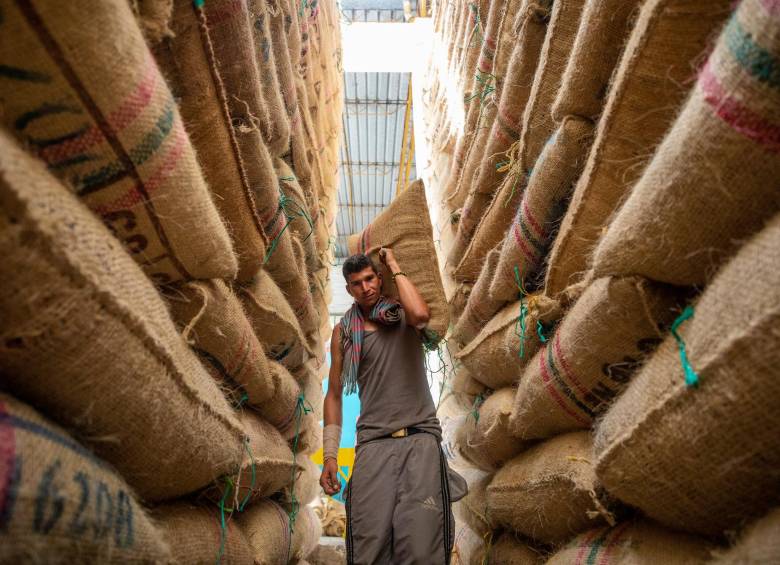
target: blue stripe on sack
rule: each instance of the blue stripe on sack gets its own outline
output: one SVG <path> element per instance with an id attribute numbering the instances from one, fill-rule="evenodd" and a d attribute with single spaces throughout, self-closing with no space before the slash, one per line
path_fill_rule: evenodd
<path id="1" fill-rule="evenodd" d="M 763 47 L 757 44 L 751 34 L 744 29 L 735 15 L 731 19 L 725 32 L 725 38 L 726 44 L 734 57 L 748 72 L 752 76 L 758 80 L 776 88 L 780 86 L 780 64 L 775 56 Z"/>

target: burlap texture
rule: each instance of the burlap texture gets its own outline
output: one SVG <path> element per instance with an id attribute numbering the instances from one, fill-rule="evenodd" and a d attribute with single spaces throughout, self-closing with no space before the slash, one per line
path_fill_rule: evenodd
<path id="1" fill-rule="evenodd" d="M 254 198 L 230 121 L 226 93 L 214 56 L 214 51 L 205 24 L 203 13 L 187 0 L 177 0 L 173 3 L 172 35 L 155 46 L 154 55 L 177 101 L 187 132 L 194 147 L 205 178 L 214 196 L 214 201 L 231 235 L 239 265 L 238 280 L 247 281 L 260 269 L 266 250 L 262 221 L 257 213 Z M 158 4 L 146 0 L 143 4 Z"/>
<path id="2" fill-rule="evenodd" d="M 392 248 L 401 269 L 407 274 L 429 306 L 431 314 L 427 327 L 439 338 L 443 338 L 449 326 L 449 313 L 438 268 L 431 268 L 437 264 L 437 258 L 432 236 L 432 230 L 425 193 L 425 188 L 421 180 L 415 180 L 404 190 L 359 234 L 352 235 L 348 239 L 349 254 L 366 253 L 370 255 L 383 274 L 383 290 L 385 294 L 397 298 L 398 294 L 390 273 L 378 259 L 378 251 L 382 246 Z"/>
<path id="3" fill-rule="evenodd" d="M 290 136 L 290 121 L 279 80 L 275 52 L 272 45 L 271 18 L 281 10 L 276 3 L 265 0 L 248 0 L 248 17 L 252 29 L 254 42 L 253 49 L 261 81 L 261 91 L 270 121 L 269 124 L 260 126 L 270 152 L 277 157 L 285 154 L 289 150 Z"/>
<path id="4" fill-rule="evenodd" d="M 260 271 L 251 286 L 241 289 L 240 295 L 246 313 L 258 338 L 269 356 L 291 370 L 297 369 L 312 356 L 294 312 L 279 288 L 265 271 Z"/>
<path id="5" fill-rule="evenodd" d="M 517 294 L 517 278 L 514 271 L 516 267 L 522 284 L 535 287 L 549 248 L 573 187 L 584 166 L 592 139 L 593 125 L 589 120 L 566 116 L 542 152 L 535 165 L 520 203 L 517 207 L 514 219 L 500 246 L 500 257 L 496 264 L 490 284 L 490 297 L 500 303 L 511 301 Z"/>
<path id="6" fill-rule="evenodd" d="M 531 90 L 534 75 L 543 43 L 549 17 L 549 8 L 542 4 L 530 4 L 518 14 L 517 40 L 510 58 L 494 119 L 483 145 L 478 145 L 474 158 L 481 157 L 480 165 L 475 168 L 472 177 L 464 176 L 463 182 L 471 185 L 460 188 L 466 196 L 456 241 L 450 255 L 454 261 L 459 261 L 468 244 L 479 221 L 501 183 L 505 171 L 499 171 L 506 157 L 505 153 L 520 136 L 524 109 Z"/>
<path id="7" fill-rule="evenodd" d="M 667 530 L 651 522 L 642 520 L 619 523 L 615 526 L 594 529 L 577 536 L 552 555 L 547 565 L 563 565 L 580 564 L 585 562 L 598 563 L 629 563 L 639 565 L 654 565 L 662 563 L 680 565 L 692 565 L 708 562 L 710 546 L 702 539 L 682 533 Z"/>
<path id="8" fill-rule="evenodd" d="M 723 268 L 695 304 L 693 318 L 682 323 L 677 331 L 685 345 L 689 362 L 698 375 L 699 388 L 687 387 L 677 342 L 670 335 L 638 373 L 602 419 L 596 432 L 597 473 L 607 489 L 620 499 L 642 510 L 647 516 L 671 527 L 716 536 L 752 517 L 756 517 L 780 502 L 777 486 L 780 452 L 776 449 L 780 399 L 780 296 L 780 269 L 780 216 L 776 216 L 768 227 L 746 244 L 736 257 Z M 701 473 L 703 465 L 718 472 Z"/>
<path id="9" fill-rule="evenodd" d="M 292 534 L 290 530 L 290 517 L 281 506 L 269 500 L 263 500 L 247 508 L 239 518 L 239 526 L 244 532 L 254 553 L 254 565 L 277 565 L 281 563 L 295 562 L 309 555 L 319 540 L 321 528 L 318 520 L 311 509 L 304 505 L 297 514 Z"/>
<path id="10" fill-rule="evenodd" d="M 293 501 L 293 493 L 295 496 L 295 503 L 301 507 L 306 506 L 315 500 L 319 495 L 321 491 L 319 480 L 321 473 L 319 466 L 313 462 L 309 455 L 298 453 L 295 458 L 296 464 L 298 468 L 294 484 L 289 481 L 285 487 L 274 497 L 276 501 L 289 511 L 292 507 Z"/>
<path id="11" fill-rule="evenodd" d="M 491 517 L 498 523 L 543 543 L 559 543 L 565 541 L 575 534 L 602 523 L 604 518 L 597 510 L 604 507 L 597 494 L 598 484 L 593 463 L 592 442 L 587 432 L 574 432 L 550 439 L 529 449 L 509 462 L 497 472 L 487 489 L 487 499 Z"/>
<path id="12" fill-rule="evenodd" d="M 713 565 L 756 565 L 777 562 L 780 558 L 780 509 L 776 508 L 760 519 L 750 525 L 740 536 L 739 540 L 730 548 L 726 551 L 719 553 L 712 562 Z"/>
<path id="13" fill-rule="evenodd" d="M 244 447 L 243 458 L 238 469 L 221 478 L 203 492 L 203 497 L 216 503 L 224 500 L 227 507 L 239 509 L 257 499 L 269 496 L 280 491 L 290 483 L 292 475 L 300 471 L 292 452 L 279 431 L 252 411 L 246 410 L 240 413 L 240 419 L 246 430 L 248 439 Z"/>
<path id="14" fill-rule="evenodd" d="M 173 317 L 184 337 L 198 354 L 234 406 L 247 405 L 257 410 L 264 419 L 280 429 L 288 428 L 294 415 L 299 389 L 286 370 L 268 366 L 273 362 L 266 359 L 263 347 L 256 336 L 238 298 L 222 280 L 183 283 L 166 291 L 167 301 Z"/>
<path id="15" fill-rule="evenodd" d="M 601 236 L 604 227 L 649 160 L 687 95 L 697 61 L 706 49 L 712 34 L 730 13 L 729 0 L 649 0 L 644 3 L 614 76 L 585 169 L 576 186 L 551 252 L 545 283 L 546 294 L 553 297 L 578 280 L 587 269 L 592 249 Z"/>
<path id="16" fill-rule="evenodd" d="M 217 562 L 227 565 L 248 565 L 253 563 L 253 553 L 245 536 L 236 524 L 235 516 L 226 518 L 226 526 L 223 532 L 219 510 L 212 507 L 196 506 L 187 502 L 179 502 L 159 507 L 154 511 L 154 517 L 171 548 L 174 562 L 179 563 L 194 563 Z"/>
<path id="17" fill-rule="evenodd" d="M 295 452 L 310 455 L 315 453 L 322 448 L 322 435 L 323 429 L 317 416 L 313 410 L 301 415 L 300 422 L 297 426 L 297 443 L 294 434 L 288 440 L 289 445 Z M 308 403 L 307 406 L 308 410 L 312 408 Z"/>
<path id="18" fill-rule="evenodd" d="M 473 199 L 483 198 L 480 204 L 474 200 L 464 205 L 470 209 L 481 206 L 482 211 L 488 205 L 494 192 L 498 189 L 503 174 L 498 169 L 501 162 L 505 160 L 504 152 L 520 137 L 523 116 L 541 51 L 550 15 L 549 6 L 545 3 L 531 5 L 517 16 L 517 39 L 508 63 L 506 76 L 498 104 L 498 109 L 485 148 L 484 157 L 478 170 L 469 194 L 474 193 Z M 473 213 L 473 229 L 483 213 L 475 209 Z"/>
<path id="19" fill-rule="evenodd" d="M 449 311 L 451 320 L 459 320 L 465 309 L 469 296 L 473 289 L 473 285 L 469 283 L 460 283 L 455 289 L 452 295 L 448 301 Z"/>
<path id="20" fill-rule="evenodd" d="M 296 380 L 300 385 L 308 408 L 312 409 L 313 413 L 317 420 L 323 420 L 323 401 L 322 374 L 328 374 L 329 368 L 324 360 L 311 359 L 302 367 L 296 371 L 293 375 Z"/>
<path id="21" fill-rule="evenodd" d="M 529 305 L 529 298 L 523 298 L 526 312 L 521 325 L 520 320 L 523 309 L 519 301 L 505 307 L 490 320 L 475 338 L 456 354 L 456 358 L 469 370 L 473 378 L 491 388 L 496 389 L 514 385 L 521 376 L 523 368 L 539 349 L 540 343 L 537 330 L 537 320 L 547 325 L 559 316 L 557 305 L 533 299 Z"/>
<path id="22" fill-rule="evenodd" d="M 174 33 L 172 29 L 171 22 L 173 11 L 173 0 L 131 0 L 129 3 L 136 17 L 146 39 L 150 45 L 154 45 L 166 38 L 171 37 Z"/>
<path id="23" fill-rule="evenodd" d="M 552 116 L 556 122 L 560 122 L 567 116 L 576 116 L 594 121 L 600 116 L 610 79 L 628 38 L 642 0 L 609 0 L 596 2 L 592 1 L 586 3 L 581 18 L 578 31 L 562 81 L 561 85 L 552 108 Z"/>
<path id="24" fill-rule="evenodd" d="M 457 341 L 463 344 L 467 344 L 484 328 L 486 323 L 499 311 L 503 303 L 492 299 L 489 293 L 489 287 L 499 260 L 499 249 L 494 249 L 488 255 L 477 280 L 469 293 L 466 304 L 451 333 L 452 337 Z"/>
<path id="25" fill-rule="evenodd" d="M 112 468 L 68 435 L 63 429 L 49 421 L 33 409 L 8 395 L 0 393 L 0 445 L 2 449 L 2 463 L 0 467 L 0 497 L 3 501 L 3 511 L 0 520 L 0 560 L 5 563 L 58 563 L 92 562 L 97 563 L 164 562 L 170 559 L 170 551 L 158 528 L 152 523 L 128 486 Z"/>
<path id="26" fill-rule="evenodd" d="M 474 132 L 482 107 L 483 98 L 495 85 L 488 76 L 492 74 L 497 45 L 495 39 L 510 0 L 496 0 L 490 3 L 486 21 L 480 25 L 484 26 L 479 33 L 483 34 L 479 57 L 475 73 L 467 77 L 468 88 L 464 90 L 464 103 L 465 121 L 463 129 L 456 142 L 447 180 L 442 192 L 452 208 L 458 208 L 463 205 L 462 201 L 465 197 L 465 193 L 461 193 L 459 183 L 470 145 L 473 140 Z M 467 5 L 460 9 L 466 12 L 461 19 L 461 26 L 467 26 L 472 17 L 472 9 Z M 486 41 L 484 36 L 491 37 L 491 41 Z M 487 85 L 479 81 L 489 81 Z"/>
<path id="27" fill-rule="evenodd" d="M 663 333 L 679 312 L 677 304 L 680 295 L 672 289 L 638 277 L 624 278 L 604 278 L 593 282 L 562 320 L 555 332 L 526 368 L 519 382 L 509 427 L 515 435 L 528 440 L 547 437 L 578 429 L 589 429 L 596 418 L 606 410 L 613 400 L 627 385 L 633 373 L 647 354 L 651 353 L 662 339 Z"/>
<path id="28" fill-rule="evenodd" d="M 147 274 L 159 283 L 196 278 L 234 278 L 237 268 L 230 239 L 209 194 L 176 104 L 146 45 L 127 2 L 110 0 L 88 4 L 33 2 L 9 5 L 3 15 L 3 41 L 0 47 L 0 66 L 18 71 L 4 73 L 0 79 L 0 91 L 3 101 L 2 124 L 30 149 L 109 227 Z M 111 37 L 122 57 L 116 56 L 116 51 L 100 46 L 104 37 Z"/>
<path id="29" fill-rule="evenodd" d="M 459 517 L 476 533 L 483 538 L 496 528 L 496 523 L 491 517 L 488 507 L 487 496 L 487 488 L 492 478 L 492 474 L 469 484 L 469 493 L 458 502 L 457 508 L 456 521 Z"/>
<path id="30" fill-rule="evenodd" d="M 491 565 L 537 565 L 543 563 L 545 560 L 542 554 L 530 546 L 527 541 L 517 538 L 513 533 L 506 532 L 499 535 L 497 539 L 493 540 L 487 553 L 485 563 Z M 478 565 L 482 565 L 481 561 Z"/>
<path id="31" fill-rule="evenodd" d="M 554 3 L 545 39 L 527 103 L 524 109 L 517 159 L 513 164 L 502 185 L 483 215 L 465 252 L 454 273 L 457 280 L 467 280 L 476 276 L 488 250 L 494 248 L 503 238 L 521 199 L 528 177 L 545 145 L 555 131 L 555 125 L 552 119 L 551 108 L 559 87 L 576 34 L 580 16 L 585 0 L 563 0 Z"/>
<path id="32" fill-rule="evenodd" d="M 468 415 L 458 432 L 459 448 L 464 457 L 482 469 L 490 471 L 496 470 L 506 462 L 519 454 L 527 446 L 523 441 L 511 436 L 509 428 L 509 419 L 515 394 L 515 389 L 508 387 L 496 391 L 488 396 L 486 400 L 479 406 L 477 411 Z"/>
<path id="33" fill-rule="evenodd" d="M 763 222 L 780 209 L 780 192 L 776 189 L 780 174 L 780 137 L 777 133 L 780 120 L 780 82 L 767 78 L 763 65 L 780 65 L 780 33 L 776 16 L 760 6 L 760 0 L 749 0 L 742 3 L 723 31 L 712 54 L 702 70 L 690 98 L 626 201 L 610 224 L 594 254 L 593 263 L 597 276 L 609 274 L 640 274 L 652 279 L 680 285 L 699 285 L 705 283 L 743 240 L 759 229 Z"/>
<path id="34" fill-rule="evenodd" d="M 275 169 L 281 190 L 287 200 L 287 213 L 293 217 L 287 229 L 292 231 L 298 238 L 304 248 L 306 271 L 313 273 L 320 269 L 322 265 L 317 248 L 314 222 L 314 218 L 310 212 L 304 191 L 295 173 L 284 160 L 277 158 L 274 161 Z"/>
<path id="35" fill-rule="evenodd" d="M 471 406 L 473 405 L 478 395 L 484 395 L 487 391 L 487 387 L 483 384 L 472 377 L 468 369 L 463 366 L 459 366 L 455 370 L 451 383 L 452 391 L 463 404 Z"/>
<path id="36" fill-rule="evenodd" d="M 112 463 L 145 499 L 160 499 L 192 492 L 233 467 L 240 458 L 243 431 L 217 386 L 179 335 L 164 304 L 153 285 L 101 223 L 75 197 L 5 135 L 0 132 L 0 247 L 4 259 L 0 264 L 4 290 L 0 295 L 0 359 L 5 389 L 36 404 L 41 409 L 91 442 L 98 455 Z"/>

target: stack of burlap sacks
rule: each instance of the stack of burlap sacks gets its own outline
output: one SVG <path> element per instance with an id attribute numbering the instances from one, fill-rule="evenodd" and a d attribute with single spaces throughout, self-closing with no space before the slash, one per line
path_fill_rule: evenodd
<path id="1" fill-rule="evenodd" d="M 0 299 L 0 562 L 295 563 L 304 560 L 319 540 L 320 522 L 306 505 L 319 494 L 318 470 L 308 456 L 320 448 L 322 389 L 328 321 L 330 243 L 336 196 L 336 151 L 341 115 L 339 21 L 335 2 L 301 3 L 270 0 L 105 0 L 73 3 L 38 0 L 2 3 L 0 25 L 0 235 L 2 291 Z"/>
<path id="2" fill-rule="evenodd" d="M 450 67 L 432 70 L 427 99 L 432 147 L 431 191 L 442 200 L 442 243 L 448 256 L 444 277 L 453 323 L 449 337 L 458 367 L 451 389 L 458 408 L 446 404 L 442 422 L 456 422 L 449 449 L 483 472 L 470 475 L 471 493 L 458 507 L 458 516 L 470 531 L 458 557 L 472 563 L 621 563 L 762 563 L 780 560 L 780 520 L 773 508 L 780 504 L 780 437 L 776 432 L 780 410 L 780 97 L 780 14 L 775 3 L 751 0 L 518 1 L 495 1 L 484 5 L 454 3 L 437 5 L 434 65 L 443 58 Z M 471 14 L 488 14 L 482 44 Z M 495 47 L 490 69 L 474 62 Z M 454 105 L 465 114 L 465 129 L 456 128 Z M 495 88 L 484 97 L 484 84 L 487 73 Z"/>

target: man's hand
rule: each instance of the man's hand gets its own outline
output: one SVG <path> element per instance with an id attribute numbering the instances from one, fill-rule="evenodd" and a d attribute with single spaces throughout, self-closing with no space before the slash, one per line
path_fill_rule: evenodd
<path id="1" fill-rule="evenodd" d="M 330 458 L 324 461 L 323 470 L 320 479 L 320 484 L 326 494 L 331 496 L 341 491 L 341 484 L 338 475 L 338 468 L 336 460 Z"/>
<path id="2" fill-rule="evenodd" d="M 380 260 L 383 264 L 387 266 L 391 273 L 395 272 L 399 270 L 397 261 L 391 248 L 383 247 L 379 251 L 379 256 Z"/>

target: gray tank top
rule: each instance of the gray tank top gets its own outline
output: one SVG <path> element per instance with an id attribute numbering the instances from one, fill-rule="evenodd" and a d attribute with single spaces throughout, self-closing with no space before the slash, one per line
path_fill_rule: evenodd
<path id="1" fill-rule="evenodd" d="M 359 397 L 361 406 L 357 427 L 357 444 L 363 443 L 392 433 L 404 427 L 415 427 L 426 430 L 441 439 L 441 430 L 425 374 L 423 346 L 417 330 L 405 324 L 405 315 L 402 310 L 399 324 L 388 326 L 380 325 L 378 330 L 365 332 L 358 374 Z M 343 358 L 348 359 L 351 354 L 351 345 L 346 345 Z"/>

